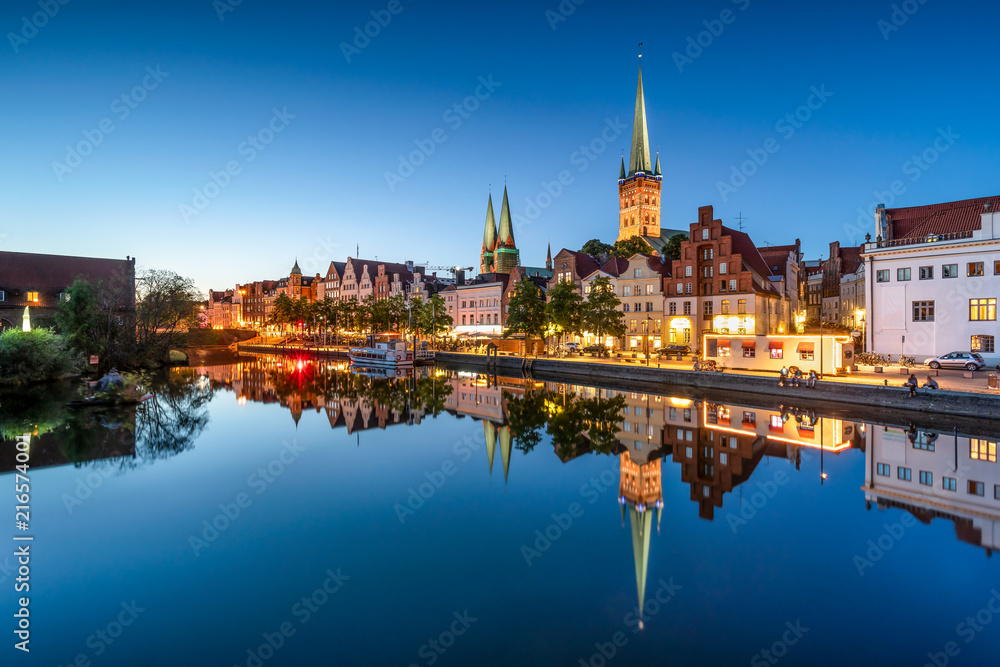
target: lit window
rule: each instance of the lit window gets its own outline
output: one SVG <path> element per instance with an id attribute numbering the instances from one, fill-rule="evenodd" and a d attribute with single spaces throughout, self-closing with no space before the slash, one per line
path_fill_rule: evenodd
<path id="1" fill-rule="evenodd" d="M 970 480 L 968 483 L 968 494 L 972 495 L 983 496 L 985 491 L 985 486 L 983 482 L 978 482 Z"/>
<path id="2" fill-rule="evenodd" d="M 26 300 L 29 302 L 39 302 L 39 293 L 36 291 L 28 291 L 26 294 Z"/>
<path id="3" fill-rule="evenodd" d="M 917 322 L 922 321 L 934 321 L 934 301 L 914 301 L 912 305 L 913 309 L 913 321 Z"/>
<path id="4" fill-rule="evenodd" d="M 973 335 L 971 338 L 971 352 L 988 353 L 994 353 L 995 347 L 994 336 L 990 335 Z"/>
<path id="5" fill-rule="evenodd" d="M 996 298 L 987 299 L 982 297 L 978 299 L 970 299 L 970 321 L 992 321 L 996 320 Z"/>
<path id="6" fill-rule="evenodd" d="M 738 314 L 746 314 L 746 299 L 738 299 Z"/>
<path id="7" fill-rule="evenodd" d="M 721 314 L 726 315 L 730 313 L 730 300 L 725 299 L 721 301 Z"/>
<path id="8" fill-rule="evenodd" d="M 969 262 L 967 266 L 967 276 L 972 277 L 978 277 L 984 275 L 984 266 L 983 262 Z"/>
<path id="9" fill-rule="evenodd" d="M 974 460 L 993 462 L 997 462 L 997 443 L 995 442 L 974 438 L 970 440 L 970 457 Z"/>

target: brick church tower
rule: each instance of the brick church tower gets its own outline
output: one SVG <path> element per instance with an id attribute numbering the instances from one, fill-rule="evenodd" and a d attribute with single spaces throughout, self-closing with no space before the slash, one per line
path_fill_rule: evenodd
<path id="1" fill-rule="evenodd" d="M 620 225 L 617 240 L 624 240 L 634 236 L 649 237 L 660 237 L 660 220 L 662 176 L 658 154 L 654 168 L 651 161 L 641 66 L 640 60 L 633 133 L 629 165 L 627 171 L 623 156 L 619 178 L 620 204 Z"/>
<path id="2" fill-rule="evenodd" d="M 290 272 L 288 280 L 288 294 L 290 298 L 296 299 L 302 295 L 302 274 L 296 259 L 296 260 Z"/>

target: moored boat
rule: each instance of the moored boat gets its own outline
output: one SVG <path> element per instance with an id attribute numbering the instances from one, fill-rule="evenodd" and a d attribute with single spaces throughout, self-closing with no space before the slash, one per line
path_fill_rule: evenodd
<path id="1" fill-rule="evenodd" d="M 353 363 L 366 366 L 412 366 L 414 362 L 414 354 L 405 341 L 390 341 L 386 342 L 377 342 L 374 347 L 362 347 L 349 349 L 349 357 Z"/>

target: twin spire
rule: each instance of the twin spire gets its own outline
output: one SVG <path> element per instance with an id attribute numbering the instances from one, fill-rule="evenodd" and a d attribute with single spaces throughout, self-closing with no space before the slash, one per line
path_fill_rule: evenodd
<path id="1" fill-rule="evenodd" d="M 509 273 L 512 268 L 519 265 L 519 254 L 516 248 L 513 232 L 512 217 L 510 211 L 507 189 L 505 185 L 501 211 L 499 227 L 496 223 L 493 210 L 492 195 L 489 196 L 482 251 L 480 273 Z"/>

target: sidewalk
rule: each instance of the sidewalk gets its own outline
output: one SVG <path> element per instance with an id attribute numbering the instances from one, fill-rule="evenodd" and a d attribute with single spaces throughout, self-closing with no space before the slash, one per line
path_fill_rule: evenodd
<path id="1" fill-rule="evenodd" d="M 826 381 L 857 385 L 901 387 L 911 372 L 915 374 L 920 385 L 925 382 L 928 372 L 928 368 L 922 365 L 907 369 L 905 374 L 900 372 L 899 367 L 886 367 L 885 373 L 856 372 L 849 375 L 839 376 L 827 374 L 822 379 Z M 935 378 L 941 390 L 959 391 L 992 395 L 1000 395 L 1000 390 L 988 388 L 988 377 L 991 372 L 1000 375 L 995 369 L 973 372 L 973 378 L 965 378 L 962 370 L 949 370 L 941 369 Z M 579 363 L 590 363 L 613 364 L 629 367 L 647 367 L 646 359 L 569 355 L 564 357 L 550 356 L 536 358 Z M 653 358 L 649 360 L 648 367 L 675 370 L 693 371 L 693 357 L 685 357 L 684 361 L 669 360 Z M 778 382 L 778 374 L 773 372 L 727 369 L 724 374 L 773 378 L 776 386 Z M 469 352 L 453 352 L 450 354 L 464 354 L 474 358 L 483 356 Z M 918 389 L 919 394 L 934 390 Z"/>

